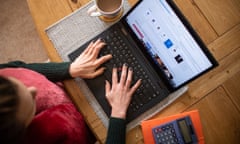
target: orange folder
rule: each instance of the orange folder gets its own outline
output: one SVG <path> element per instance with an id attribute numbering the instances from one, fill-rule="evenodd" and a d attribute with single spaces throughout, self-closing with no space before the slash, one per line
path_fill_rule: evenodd
<path id="1" fill-rule="evenodd" d="M 152 128 L 153 128 L 160 125 L 174 120 L 177 119 L 187 116 L 190 116 L 193 124 L 194 126 L 195 131 L 198 138 L 198 144 L 204 144 L 204 137 L 202 129 L 202 127 L 198 110 L 194 110 L 192 111 L 186 112 L 170 116 L 162 118 L 159 118 L 148 120 L 143 121 L 141 124 L 142 131 L 144 139 L 144 143 L 147 144 L 155 144 L 152 132 Z"/>

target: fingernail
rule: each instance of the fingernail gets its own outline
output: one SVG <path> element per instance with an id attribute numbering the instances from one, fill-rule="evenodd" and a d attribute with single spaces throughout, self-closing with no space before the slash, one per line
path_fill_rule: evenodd
<path id="1" fill-rule="evenodd" d="M 116 68 L 117 67 L 116 64 L 113 64 L 113 68 Z"/>
<path id="2" fill-rule="evenodd" d="M 99 38 L 100 41 L 105 43 L 105 40 L 103 38 Z"/>
<path id="3" fill-rule="evenodd" d="M 123 65 L 127 67 L 129 65 L 127 63 L 123 63 L 125 64 Z"/>
<path id="4" fill-rule="evenodd" d="M 128 70 L 133 71 L 133 68 L 131 67 L 128 68 L 130 69 Z"/>

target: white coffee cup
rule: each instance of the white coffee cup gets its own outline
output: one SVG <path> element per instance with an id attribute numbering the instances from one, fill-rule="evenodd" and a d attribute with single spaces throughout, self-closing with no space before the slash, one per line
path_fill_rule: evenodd
<path id="1" fill-rule="evenodd" d="M 88 13 L 89 15 L 94 17 L 101 16 L 108 18 L 113 18 L 119 15 L 122 10 L 123 5 L 124 1 L 125 0 L 94 0 L 94 5 L 88 9 Z"/>

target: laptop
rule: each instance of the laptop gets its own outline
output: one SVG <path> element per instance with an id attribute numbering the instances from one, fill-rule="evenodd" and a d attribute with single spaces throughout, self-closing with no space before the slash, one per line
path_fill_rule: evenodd
<path id="1" fill-rule="evenodd" d="M 99 57 L 110 53 L 114 56 L 111 60 L 103 64 L 106 69 L 104 74 L 93 79 L 86 79 L 85 81 L 88 86 L 107 116 L 110 116 L 111 108 L 105 97 L 105 81 L 106 79 L 111 82 L 111 74 L 113 66 L 118 68 L 119 76 L 121 73 L 121 68 L 124 63 L 127 63 L 129 67 L 132 67 L 134 72 L 133 85 L 138 79 L 142 79 L 142 83 L 141 85 L 134 94 L 127 112 L 127 123 L 131 122 L 144 112 L 150 109 L 169 96 L 170 94 L 184 86 L 188 83 L 212 69 L 219 64 L 208 50 L 202 41 L 181 13 L 172 0 L 140 0 L 137 4 L 128 11 L 120 20 L 98 35 L 93 37 L 92 39 L 69 54 L 68 57 L 72 61 L 81 54 L 91 41 L 97 40 L 99 38 L 103 39 L 107 45 L 101 50 Z"/>

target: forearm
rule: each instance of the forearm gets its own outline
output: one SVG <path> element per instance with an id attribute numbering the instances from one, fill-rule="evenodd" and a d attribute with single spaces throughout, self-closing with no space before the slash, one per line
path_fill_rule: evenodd
<path id="1" fill-rule="evenodd" d="M 110 116 L 109 125 L 107 136 L 106 144 L 125 144 L 126 138 L 125 139 L 126 135 L 126 124 L 124 119 L 111 117 Z"/>
<path id="2" fill-rule="evenodd" d="M 15 61 L 4 64 L 0 64 L 0 68 L 10 68 L 8 67 L 15 68 L 26 68 L 35 71 L 44 75 L 51 81 L 55 82 L 60 81 L 71 78 L 71 76 L 69 73 L 70 62 L 55 63 L 49 62 L 51 63 L 30 63 L 28 64 L 21 61 Z"/>

